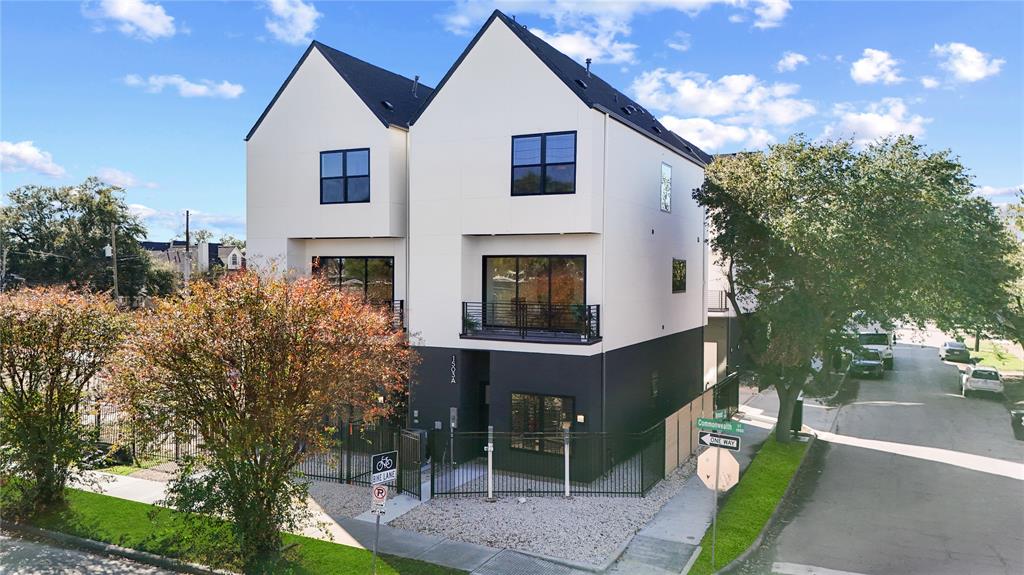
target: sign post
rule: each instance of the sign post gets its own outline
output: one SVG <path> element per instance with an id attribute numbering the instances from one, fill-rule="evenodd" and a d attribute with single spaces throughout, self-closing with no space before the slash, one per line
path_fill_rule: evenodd
<path id="1" fill-rule="evenodd" d="M 495 502 L 496 500 L 493 495 L 493 432 L 493 426 L 488 426 L 488 440 L 485 449 L 487 452 L 487 496 L 486 501 L 491 502 Z"/>
<path id="2" fill-rule="evenodd" d="M 719 492 L 726 491 L 738 483 L 739 473 L 739 465 L 735 458 L 725 449 L 718 447 L 709 447 L 698 457 L 698 474 L 707 487 L 712 488 L 714 509 L 712 525 L 712 543 L 711 556 L 712 568 L 716 568 L 717 524 L 717 514 L 718 508 L 717 501 Z M 738 438 L 729 438 L 736 440 L 736 449 L 740 448 Z"/>
<path id="3" fill-rule="evenodd" d="M 396 449 L 392 451 L 371 455 L 371 512 L 376 515 L 375 537 L 373 547 L 373 573 L 376 575 L 377 552 L 379 539 L 380 516 L 384 515 L 388 491 L 387 485 L 381 485 L 388 481 L 396 480 L 398 467 L 398 453 Z"/>

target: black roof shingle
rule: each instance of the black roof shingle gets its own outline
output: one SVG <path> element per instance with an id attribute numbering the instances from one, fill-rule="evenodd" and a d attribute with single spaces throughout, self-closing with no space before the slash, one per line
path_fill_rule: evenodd
<path id="1" fill-rule="evenodd" d="M 414 80 L 402 76 L 359 59 L 314 40 L 308 48 L 245 138 L 249 140 L 282 93 L 294 75 L 314 48 L 319 51 L 377 118 L 386 126 L 392 125 L 407 128 L 423 103 L 432 95 L 433 89 L 420 83 L 413 94 Z"/>
<path id="2" fill-rule="evenodd" d="M 571 90 L 588 106 L 605 112 L 635 130 L 665 145 L 701 165 L 706 165 L 712 157 L 695 145 L 680 137 L 662 124 L 642 106 L 615 88 L 592 72 L 588 73 L 584 67 L 532 33 L 524 26 L 511 19 L 499 10 L 495 10 L 459 58 L 423 104 L 410 123 L 414 123 L 427 107 L 432 99 L 441 89 L 482 35 L 496 18 L 502 22 Z"/>

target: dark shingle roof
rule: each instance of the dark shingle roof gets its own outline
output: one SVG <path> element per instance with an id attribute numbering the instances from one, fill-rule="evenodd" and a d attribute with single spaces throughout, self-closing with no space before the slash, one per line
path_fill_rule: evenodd
<path id="1" fill-rule="evenodd" d="M 392 125 L 407 128 L 423 103 L 431 96 L 433 89 L 421 83 L 413 96 L 413 80 L 368 63 L 314 40 L 308 48 L 245 138 L 249 140 L 299 68 L 314 48 L 318 50 L 353 90 L 376 117 L 386 126 Z"/>
<path id="2" fill-rule="evenodd" d="M 446 82 L 482 35 L 495 19 L 500 20 L 571 90 L 587 105 L 605 112 L 635 130 L 656 140 L 701 165 L 705 165 L 711 160 L 711 156 L 667 128 L 639 104 L 622 93 L 592 72 L 589 77 L 585 68 L 571 58 L 562 53 L 498 10 L 495 10 L 456 62 L 435 89 L 432 95 L 426 99 L 416 116 L 412 120 L 412 124 L 426 108 L 434 95 L 440 91 Z"/>

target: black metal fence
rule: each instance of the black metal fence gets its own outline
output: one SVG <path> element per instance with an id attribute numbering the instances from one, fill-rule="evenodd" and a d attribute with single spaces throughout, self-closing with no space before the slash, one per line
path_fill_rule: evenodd
<path id="1" fill-rule="evenodd" d="M 534 340 L 568 340 L 591 342 L 600 339 L 600 305 L 537 303 L 509 302 L 463 302 L 463 336 Z"/>
<path id="2" fill-rule="evenodd" d="M 371 485 L 371 470 L 370 459 L 373 454 L 395 450 L 399 452 L 399 471 L 396 480 L 388 483 L 398 490 L 420 498 L 422 491 L 420 478 L 422 462 L 419 434 L 382 424 L 374 425 L 357 422 L 339 422 L 330 433 L 328 449 L 309 454 L 297 467 L 297 471 L 310 478 L 349 484 Z"/>
<path id="3" fill-rule="evenodd" d="M 717 383 L 714 387 L 714 410 L 726 410 L 727 416 L 731 418 L 738 410 L 739 404 L 739 398 L 740 376 L 739 372 L 733 372 Z"/>
<path id="4" fill-rule="evenodd" d="M 662 422 L 641 433 L 530 433 L 494 432 L 491 478 L 494 496 L 544 495 L 564 495 L 567 481 L 570 495 L 644 496 L 664 475 L 665 435 Z M 488 493 L 487 432 L 431 432 L 431 496 L 483 496 Z M 565 454 L 566 442 L 568 446 L 569 457 L 567 478 Z"/>
<path id="5" fill-rule="evenodd" d="M 115 406 L 101 401 L 93 403 L 81 413 L 83 423 L 91 428 L 95 434 L 95 439 L 102 445 L 113 449 L 113 459 L 126 459 L 137 462 L 149 461 L 166 462 L 177 461 L 183 457 L 198 455 L 202 448 L 200 438 L 195 431 L 154 433 L 148 428 L 144 429 L 145 423 L 132 420 L 126 413 Z"/>

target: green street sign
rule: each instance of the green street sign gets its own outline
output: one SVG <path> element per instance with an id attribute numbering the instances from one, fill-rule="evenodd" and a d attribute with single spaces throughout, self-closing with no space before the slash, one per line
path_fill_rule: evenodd
<path id="1" fill-rule="evenodd" d="M 743 424 L 731 420 L 704 418 L 697 418 L 697 428 L 705 430 L 723 431 L 734 434 L 741 434 L 745 431 Z"/>
<path id="2" fill-rule="evenodd" d="M 727 410 L 724 409 L 714 410 L 714 418 L 717 419 L 726 419 L 727 415 Z"/>

